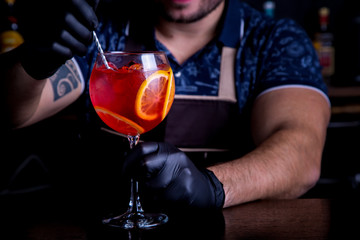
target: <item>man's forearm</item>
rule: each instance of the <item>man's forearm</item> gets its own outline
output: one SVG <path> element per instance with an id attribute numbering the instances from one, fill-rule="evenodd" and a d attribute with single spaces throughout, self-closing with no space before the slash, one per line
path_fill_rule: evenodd
<path id="1" fill-rule="evenodd" d="M 16 49 L 13 51 L 0 56 L 1 69 L 0 70 L 1 85 L 3 102 L 5 102 L 5 117 L 6 115 L 5 123 L 6 127 L 15 127 L 30 118 L 36 109 L 39 101 L 42 90 L 45 86 L 46 80 L 36 80 L 27 74 L 20 63 L 19 58 L 19 54 Z"/>
<path id="2" fill-rule="evenodd" d="M 24 69 L 19 60 L 21 52 L 14 50 L 15 51 L 0 55 L 0 62 L 1 96 L 3 102 L 5 102 L 5 118 L 1 119 L 4 123 L 0 125 L 4 128 L 15 128 L 24 127 L 30 125 L 48 117 L 52 116 L 73 102 L 82 94 L 84 87 L 84 80 L 78 65 L 74 59 L 69 60 L 63 65 L 51 76 L 43 80 L 38 80 L 31 77 Z M 42 60 L 47 62 L 47 59 Z M 40 61 L 38 64 L 42 64 Z"/>
<path id="3" fill-rule="evenodd" d="M 278 198 L 295 198 L 301 195 L 311 188 L 318 178 L 320 173 L 320 167 L 323 139 L 320 140 L 313 137 L 311 133 L 289 129 L 284 129 L 276 132 L 252 152 L 241 158 L 233 161 L 210 167 L 210 168 L 223 184 L 225 193 L 225 203 L 224 207 L 227 207 L 247 202 L 261 199 Z"/>

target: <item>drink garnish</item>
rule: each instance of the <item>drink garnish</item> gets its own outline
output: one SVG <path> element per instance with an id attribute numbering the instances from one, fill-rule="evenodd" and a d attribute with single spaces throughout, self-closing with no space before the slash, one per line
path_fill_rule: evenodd
<path id="1" fill-rule="evenodd" d="M 144 132 L 144 128 L 143 128 L 136 123 L 129 119 L 113 112 L 105 108 L 98 106 L 94 106 L 95 110 L 101 119 L 111 127 L 115 130 L 122 133 L 130 135 L 142 134 Z"/>
<path id="2" fill-rule="evenodd" d="M 135 111 L 138 116 L 139 117 L 144 120 L 153 120 L 159 117 L 163 119 L 172 103 L 173 102 L 169 103 L 169 98 L 171 97 L 172 83 L 173 79 L 169 79 L 170 71 L 159 70 L 149 76 L 141 85 L 139 89 L 136 97 L 135 106 Z"/>

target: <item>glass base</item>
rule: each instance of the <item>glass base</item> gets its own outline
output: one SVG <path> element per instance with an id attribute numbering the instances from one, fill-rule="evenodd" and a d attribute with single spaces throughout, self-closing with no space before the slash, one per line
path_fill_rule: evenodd
<path id="1" fill-rule="evenodd" d="M 163 214 L 141 213 L 134 213 L 128 212 L 118 216 L 109 218 L 102 220 L 103 224 L 108 225 L 106 226 L 116 227 L 128 230 L 131 229 L 151 229 L 166 223 L 168 219 L 167 215 Z"/>

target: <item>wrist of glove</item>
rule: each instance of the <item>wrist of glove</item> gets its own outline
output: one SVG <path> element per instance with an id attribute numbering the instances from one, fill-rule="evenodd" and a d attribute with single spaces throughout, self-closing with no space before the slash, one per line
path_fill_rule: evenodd
<path id="1" fill-rule="evenodd" d="M 21 53 L 20 62 L 27 73 L 34 78 L 39 80 L 47 78 L 53 75 L 64 63 L 75 55 L 82 56 L 86 54 L 88 45 L 92 43 L 92 31 L 98 26 L 98 21 L 94 10 L 98 4 L 98 0 L 67 0 L 63 1 L 35 1 L 34 4 L 29 6 L 29 12 L 31 12 L 31 16 L 24 17 L 23 22 L 25 31 L 24 34 L 25 41 L 21 48 Z M 45 12 L 45 10 L 52 9 L 57 5 L 57 11 Z M 51 4 L 50 9 L 42 5 Z"/>
<path id="2" fill-rule="evenodd" d="M 182 152 L 170 144 L 164 143 L 147 142 L 138 144 L 129 154 L 126 159 L 123 166 L 122 173 L 127 176 L 136 178 L 141 182 L 147 195 L 152 195 L 145 197 L 151 198 L 164 204 L 171 207 L 182 208 L 215 209 L 221 209 L 224 203 L 225 195 L 222 184 L 212 172 L 206 169 L 198 169 L 188 157 Z"/>

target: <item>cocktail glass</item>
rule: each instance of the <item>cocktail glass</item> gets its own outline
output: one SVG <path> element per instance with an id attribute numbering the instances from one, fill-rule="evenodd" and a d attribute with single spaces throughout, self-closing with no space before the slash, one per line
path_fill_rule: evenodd
<path id="1" fill-rule="evenodd" d="M 127 137 L 131 149 L 138 143 L 140 135 L 156 127 L 167 115 L 172 105 L 175 93 L 175 84 L 173 74 L 166 56 L 164 52 L 106 52 L 105 57 L 108 63 L 107 67 L 99 53 L 90 77 L 90 95 L 91 101 L 98 115 L 110 128 Z M 110 226 L 126 229 L 150 229 L 165 223 L 169 220 L 165 214 L 159 213 L 145 213 L 142 207 L 139 195 L 138 181 L 131 179 L 130 199 L 128 209 L 126 212 L 118 216 L 104 219 L 103 223 Z"/>

